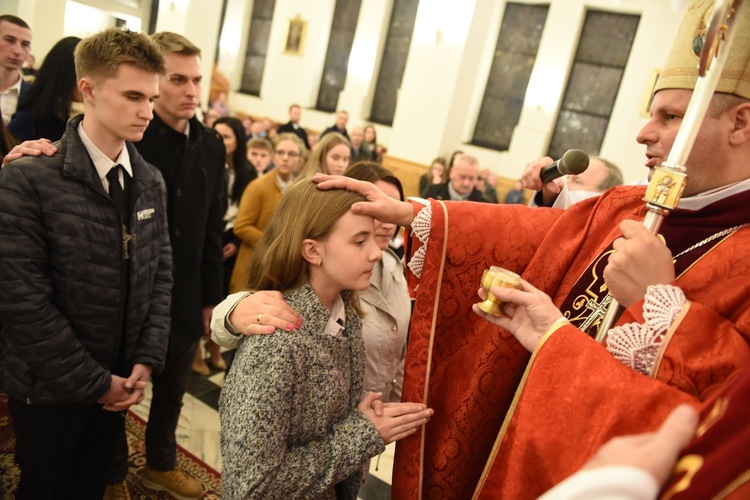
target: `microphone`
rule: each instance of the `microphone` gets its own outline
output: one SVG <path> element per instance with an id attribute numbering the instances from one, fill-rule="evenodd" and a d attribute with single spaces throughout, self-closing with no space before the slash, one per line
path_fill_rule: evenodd
<path id="1" fill-rule="evenodd" d="M 576 175 L 580 174 L 586 170 L 589 164 L 589 156 L 583 151 L 579 149 L 570 149 L 558 160 L 543 168 L 540 173 L 540 178 L 543 183 L 549 182 L 564 175 Z"/>

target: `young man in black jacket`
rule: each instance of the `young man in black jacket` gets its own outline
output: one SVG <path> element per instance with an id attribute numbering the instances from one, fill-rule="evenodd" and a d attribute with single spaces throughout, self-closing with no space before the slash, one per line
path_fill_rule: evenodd
<path id="1" fill-rule="evenodd" d="M 222 278 L 223 268 L 222 238 L 224 226 L 224 175 L 225 149 L 222 141 L 214 130 L 204 127 L 194 115 L 200 95 L 202 77 L 200 50 L 183 36 L 167 32 L 156 33 L 152 38 L 164 51 L 167 73 L 159 81 L 159 96 L 154 105 L 154 118 L 136 148 L 144 158 L 161 171 L 167 186 L 169 233 L 172 245 L 174 265 L 174 286 L 171 309 L 171 327 L 165 368 L 162 374 L 153 378 L 153 392 L 146 434 L 146 452 L 147 464 L 142 479 L 143 484 L 151 488 L 165 491 L 178 498 L 199 498 L 204 494 L 202 485 L 176 467 L 176 443 L 175 434 L 185 391 L 192 372 L 192 362 L 201 337 L 207 333 L 213 306 L 223 300 Z M 127 470 L 127 450 L 123 449 L 108 481 L 113 487 L 107 492 L 115 496 L 114 488 L 123 488 Z"/>
<path id="2" fill-rule="evenodd" d="M 86 114 L 70 120 L 56 155 L 21 158 L 0 171 L 0 321 L 3 326 L 1 357 L 3 381 L 17 438 L 15 452 L 22 472 L 16 498 L 102 498 L 106 474 L 119 444 L 124 440 L 125 409 L 141 401 L 148 378 L 163 368 L 167 345 L 172 272 L 164 184 L 160 172 L 145 162 L 129 141 L 139 141 L 153 116 L 153 101 L 158 95 L 159 75 L 164 72 L 164 59 L 158 47 L 147 36 L 112 28 L 83 40 L 76 49 L 75 63 Z"/>

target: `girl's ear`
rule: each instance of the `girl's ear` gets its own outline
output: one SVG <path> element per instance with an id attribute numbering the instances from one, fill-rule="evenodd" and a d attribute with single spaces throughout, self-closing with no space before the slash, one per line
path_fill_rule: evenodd
<path id="1" fill-rule="evenodd" d="M 302 243 L 302 255 L 305 260 L 310 264 L 314 266 L 319 265 L 322 260 L 322 255 L 320 249 L 320 243 L 312 239 L 305 239 Z"/>

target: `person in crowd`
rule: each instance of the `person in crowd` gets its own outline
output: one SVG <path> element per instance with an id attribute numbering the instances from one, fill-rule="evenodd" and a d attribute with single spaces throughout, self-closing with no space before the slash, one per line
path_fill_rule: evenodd
<path id="1" fill-rule="evenodd" d="M 465 153 L 461 150 L 455 150 L 451 155 L 449 160 L 447 169 L 445 173 L 445 178 L 448 178 L 451 170 L 459 157 Z"/>
<path id="2" fill-rule="evenodd" d="M 272 127 L 268 129 L 268 132 L 266 137 L 269 141 L 274 142 L 276 137 L 278 136 L 278 133 L 276 127 Z"/>
<path id="3" fill-rule="evenodd" d="M 303 311 L 307 319 L 298 331 L 244 337 L 220 397 L 221 444 L 223 469 L 222 498 L 302 497 L 356 499 L 362 479 L 362 463 L 384 450 L 384 445 L 412 434 L 428 421 L 433 411 L 417 403 L 391 403 L 377 416 L 371 405 L 381 394 L 364 392 L 365 353 L 356 292 L 368 289 L 375 264 L 383 255 L 375 240 L 375 220 L 350 213 L 351 204 L 362 197 L 343 190 L 322 192 L 309 178 L 292 186 L 282 199 L 258 246 L 250 268 L 248 289 L 280 291 L 291 306 Z"/>
<path id="4" fill-rule="evenodd" d="M 606 190 L 623 184 L 623 176 L 620 168 L 608 160 L 598 157 L 591 157 L 589 165 L 585 171 L 577 175 L 569 175 L 545 184 L 535 194 L 530 206 L 544 206 L 565 209 L 578 202 L 585 199 L 598 196 Z M 537 162 L 552 162 L 552 158 L 546 157 L 537 160 L 528 165 L 523 179 L 531 185 L 536 185 L 533 178 L 531 165 Z"/>
<path id="5" fill-rule="evenodd" d="M 373 161 L 382 162 L 382 157 L 378 158 L 376 155 L 376 149 L 378 145 L 377 138 L 377 131 L 373 125 L 368 125 L 364 127 L 364 140 L 362 148 L 365 152 L 375 155 L 375 156 Z"/>
<path id="6" fill-rule="evenodd" d="M 226 296 L 229 292 L 229 284 L 241 241 L 234 233 L 234 224 L 242 194 L 249 183 L 256 178 L 255 170 L 249 164 L 246 158 L 244 135 L 244 129 L 239 119 L 228 117 L 221 117 L 214 123 L 214 128 L 223 139 L 226 152 L 225 175 L 225 182 L 226 210 L 224 216 L 223 253 L 224 259 L 223 292 Z M 203 347 L 209 356 L 208 361 L 212 367 L 218 370 L 227 370 L 227 365 L 222 357 L 219 346 L 211 340 L 210 335 L 205 337 Z M 207 377 L 210 373 L 210 369 L 204 357 L 203 349 L 198 347 L 193 364 L 193 372 Z"/>
<path id="7" fill-rule="evenodd" d="M 16 112 L 8 125 L 8 129 L 21 141 L 45 138 L 56 141 L 62 137 L 69 117 L 74 113 L 72 104 L 81 102 L 81 97 L 77 86 L 74 51 L 81 39 L 77 37 L 66 37 L 56 43 L 48 53 L 31 88 L 20 98 Z M 78 113 L 82 112 L 82 109 L 77 109 Z"/>
<path id="8" fill-rule="evenodd" d="M 274 168 L 272 163 L 273 145 L 268 139 L 257 137 L 248 140 L 246 145 L 247 153 L 247 159 L 254 171 L 254 178 L 259 178 L 269 172 Z"/>
<path id="9" fill-rule="evenodd" d="M 333 133 L 337 133 L 343 136 L 349 141 L 349 136 L 346 127 L 348 120 L 349 116 L 348 112 L 342 110 L 337 113 L 335 122 L 332 126 L 328 128 L 320 135 L 320 139 L 321 139 L 328 134 Z"/>
<path id="10" fill-rule="evenodd" d="M 268 136 L 270 136 L 272 130 L 275 129 L 275 125 L 267 116 L 261 119 L 262 128 L 263 132 L 261 133 L 263 138 L 264 137 L 269 139 L 273 138 Z"/>
<path id="11" fill-rule="evenodd" d="M 231 110 L 227 102 L 228 96 L 226 91 L 222 91 L 217 93 L 216 98 L 211 104 L 210 109 L 215 110 L 221 118 L 222 117 L 228 116 L 231 114 Z"/>
<path id="12" fill-rule="evenodd" d="M 244 115 L 241 119 L 245 133 L 245 142 L 252 138 L 252 130 L 253 118 L 248 115 Z"/>
<path id="13" fill-rule="evenodd" d="M 438 157 L 433 160 L 428 171 L 420 177 L 419 190 L 421 197 L 424 197 L 427 190 L 430 186 L 442 184 L 447 181 L 447 176 L 445 176 L 446 168 L 446 162 L 442 157 Z"/>
<path id="14" fill-rule="evenodd" d="M 350 136 L 350 163 L 353 164 L 362 161 L 374 161 L 374 153 L 366 152 L 363 147 L 364 143 L 364 129 L 360 126 L 356 126 L 352 128 Z"/>
<path id="15" fill-rule="evenodd" d="M 523 181 L 519 180 L 514 183 L 513 189 L 508 192 L 505 197 L 503 203 L 508 204 L 525 204 L 524 191 Z"/>
<path id="16" fill-rule="evenodd" d="M 375 161 L 379 163 L 382 163 L 383 159 L 387 154 L 388 153 L 388 149 L 382 144 L 376 144 L 374 154 L 375 158 L 374 162 Z"/>
<path id="17" fill-rule="evenodd" d="M 236 261 L 232 274 L 229 289 L 231 293 L 242 290 L 247 282 L 247 271 L 253 255 L 254 248 L 258 243 L 266 229 L 273 214 L 282 196 L 294 179 L 294 172 L 298 170 L 305 150 L 304 145 L 298 137 L 293 134 L 285 133 L 278 136 L 274 150 L 272 151 L 275 168 L 268 174 L 248 185 L 241 197 L 234 225 L 234 234 L 240 243 Z"/>
<path id="18" fill-rule="evenodd" d="M 312 152 L 298 178 L 302 179 L 311 177 L 318 172 L 334 175 L 341 175 L 350 166 L 350 156 L 351 150 L 349 141 L 343 136 L 337 133 L 332 133 L 323 137 Z"/>
<path id="19" fill-rule="evenodd" d="M 32 32 L 28 24 L 19 17 L 11 15 L 0 15 L 0 111 L 7 126 L 17 108 L 18 102 L 24 93 L 30 89 L 30 84 L 22 77 L 21 68 L 28 57 L 31 49 Z"/>
<path id="20" fill-rule="evenodd" d="M 304 128 L 302 128 L 299 124 L 301 117 L 301 107 L 297 104 L 292 104 L 289 108 L 289 122 L 279 126 L 277 130 L 278 134 L 289 133 L 293 133 L 299 137 L 303 142 L 307 150 L 312 150 L 308 141 L 308 135 Z"/>
<path id="21" fill-rule="evenodd" d="M 319 135 L 315 134 L 309 134 L 308 137 L 308 142 L 310 145 L 309 151 L 313 151 L 315 147 L 319 143 L 320 137 Z"/>
<path id="22" fill-rule="evenodd" d="M 165 54 L 166 75 L 159 80 L 159 98 L 154 101 L 154 118 L 136 147 L 146 160 L 161 171 L 167 187 L 168 216 L 170 237 L 174 259 L 174 285 L 171 307 L 171 326 L 165 368 L 159 376 L 153 377 L 153 392 L 146 433 L 146 464 L 141 481 L 146 487 L 167 492 L 172 496 L 190 499 L 199 498 L 205 493 L 203 485 L 177 466 L 175 433 L 185 391 L 192 372 L 192 364 L 201 339 L 208 330 L 213 307 L 222 300 L 223 257 L 222 252 L 225 207 L 224 200 L 225 147 L 216 131 L 204 127 L 195 115 L 201 91 L 202 74 L 200 49 L 183 36 L 168 32 L 160 32 L 151 36 Z M 127 446 L 124 442 L 110 474 L 108 496 L 117 498 L 126 489 Z"/>
<path id="23" fill-rule="evenodd" d="M 16 436 L 15 457 L 21 470 L 17 499 L 68 498 L 103 498 L 106 473 L 120 441 L 125 439 L 125 410 L 141 401 L 148 378 L 163 368 L 167 346 L 172 263 L 167 224 L 166 192 L 161 174 L 138 154 L 131 141 L 139 141 L 152 117 L 152 103 L 159 93 L 159 75 L 165 71 L 161 49 L 145 35 L 113 28 L 84 39 L 76 48 L 75 61 L 79 89 L 84 101 L 85 115 L 71 119 L 55 156 L 26 157 L 0 170 L 0 277 L 0 322 L 3 328 L 2 377 Z"/>
<path id="24" fill-rule="evenodd" d="M 496 177 L 492 175 L 489 169 L 483 169 L 478 173 L 476 189 L 484 196 L 486 200 L 492 203 L 496 203 L 498 202 L 496 189 L 495 188 Z"/>
<path id="25" fill-rule="evenodd" d="M 641 224 L 644 214 L 644 186 L 620 186 L 563 211 L 508 205 L 473 206 L 467 203 L 399 204 L 370 185 L 339 177 L 320 187 L 355 187 L 373 201 L 353 206 L 353 211 L 414 228 L 409 266 L 421 277 L 410 333 L 410 352 L 428 352 L 441 369 L 431 372 L 425 357 L 416 357 L 406 364 L 404 398 L 427 394 L 428 401 L 439 400 L 443 410 L 429 425 L 423 441 L 418 437 L 401 446 L 394 470 L 394 496 L 419 487 L 460 498 L 478 491 L 487 496 L 536 497 L 579 468 L 603 442 L 617 435 L 653 431 L 676 404 L 704 402 L 720 389 L 722 383 L 750 364 L 750 349 L 744 327 L 750 320 L 750 262 L 741 250 L 750 244 L 750 216 L 744 207 L 750 202 L 750 172 L 746 167 L 750 151 L 750 63 L 750 10 L 739 11 L 737 35 L 686 164 L 687 176 L 681 201 L 662 223 L 658 237 Z M 652 172 L 668 157 L 696 84 L 694 40 L 704 27 L 712 3 L 692 1 L 655 89 L 651 117 L 636 137 L 646 148 L 646 167 Z M 469 313 L 472 292 L 477 289 L 482 271 L 493 264 L 522 275 L 521 290 L 493 287 L 490 291 L 503 303 L 504 319 Z M 606 346 L 595 341 L 605 308 L 613 297 L 624 310 L 606 336 Z M 549 161 L 532 164 L 540 190 L 539 173 Z M 453 433 L 460 442 L 435 437 Z M 675 281 L 684 295 L 666 286 Z M 424 444 L 425 461 L 417 459 Z M 493 387 L 491 398 L 481 387 Z M 463 408 L 473 408 L 465 421 Z M 457 386 L 477 389 L 454 391 Z M 526 475 L 509 471 L 534 471 Z"/>
<path id="26" fill-rule="evenodd" d="M 425 190 L 425 198 L 434 198 L 440 200 L 464 200 L 480 202 L 487 202 L 481 192 L 475 188 L 479 171 L 479 164 L 477 159 L 470 155 L 461 155 L 449 173 L 449 181 L 442 184 L 432 185 Z"/>
<path id="27" fill-rule="evenodd" d="M 36 57 L 32 54 L 30 52 L 27 58 L 22 67 L 22 74 L 24 78 L 31 83 L 32 83 L 37 74 L 36 63 Z"/>
<path id="28" fill-rule="evenodd" d="M 215 123 L 222 115 L 215 109 L 209 108 L 204 115 L 203 119 L 203 123 L 206 127 L 213 128 Z"/>

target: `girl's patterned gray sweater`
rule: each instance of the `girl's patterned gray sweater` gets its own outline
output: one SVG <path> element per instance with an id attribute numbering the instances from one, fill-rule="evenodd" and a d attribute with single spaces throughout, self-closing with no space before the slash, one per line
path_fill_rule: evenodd
<path id="1" fill-rule="evenodd" d="M 361 336 L 361 320 L 352 306 L 346 305 L 346 332 L 338 338 L 323 332 L 330 315 L 308 284 L 285 295 L 286 301 L 305 318 L 302 328 L 291 332 L 277 331 L 270 335 L 254 335 L 245 338 L 239 348 L 223 389 L 219 404 L 223 469 L 222 499 L 255 498 L 356 499 L 361 480 L 361 464 L 384 449 L 382 440 L 372 424 L 356 407 L 364 395 L 363 385 L 365 368 L 364 345 Z"/>

